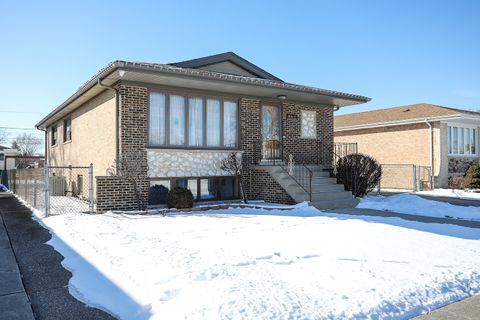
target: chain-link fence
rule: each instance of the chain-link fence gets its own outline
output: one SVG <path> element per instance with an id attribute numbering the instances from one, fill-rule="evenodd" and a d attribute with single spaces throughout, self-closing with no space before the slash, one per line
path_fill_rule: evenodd
<path id="1" fill-rule="evenodd" d="M 14 193 L 30 204 L 34 208 L 41 211 L 45 211 L 45 183 L 44 168 L 29 168 L 27 169 L 15 169 L 7 170 L 2 173 L 2 183 L 4 184 Z"/>
<path id="2" fill-rule="evenodd" d="M 54 215 L 69 212 L 94 212 L 93 195 L 93 166 L 84 167 L 76 166 L 45 166 L 46 185 L 45 189 L 49 196 L 47 199 L 47 215 Z"/>
<path id="3" fill-rule="evenodd" d="M 2 181 L 6 182 L 7 186 L 11 191 L 37 209 L 44 212 L 47 215 L 55 215 L 70 212 L 94 212 L 93 181 L 93 165 L 83 167 L 77 166 L 47 166 L 43 168 L 29 169 L 20 169 L 8 170 L 3 174 Z"/>
<path id="4" fill-rule="evenodd" d="M 431 171 L 430 167 L 424 166 L 419 166 L 411 164 L 382 164 L 382 176 L 378 188 L 379 192 L 383 190 L 405 190 L 414 191 L 429 190 L 432 188 Z"/>

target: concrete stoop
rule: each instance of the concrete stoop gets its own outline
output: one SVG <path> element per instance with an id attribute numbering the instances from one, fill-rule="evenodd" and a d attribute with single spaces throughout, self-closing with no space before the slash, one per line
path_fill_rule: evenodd
<path id="1" fill-rule="evenodd" d="M 307 166 L 313 172 L 312 185 L 312 197 L 310 205 L 322 210 L 328 209 L 351 208 L 355 207 L 359 202 L 359 200 L 353 197 L 352 192 L 344 190 L 344 186 L 336 183 L 336 178 L 332 178 L 327 170 L 328 168 L 321 166 Z M 283 189 L 298 203 L 305 201 L 310 201 L 310 196 L 281 166 L 262 166 L 262 168 L 270 174 L 274 180 L 278 182 Z"/>

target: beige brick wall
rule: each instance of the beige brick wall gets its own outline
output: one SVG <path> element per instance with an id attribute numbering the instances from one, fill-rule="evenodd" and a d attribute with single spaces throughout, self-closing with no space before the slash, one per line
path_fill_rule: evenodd
<path id="1" fill-rule="evenodd" d="M 116 115 L 115 104 L 115 95 L 111 90 L 107 90 L 98 96 L 89 101 L 66 117 L 71 117 L 72 137 L 71 142 L 63 142 L 63 119 L 56 123 L 58 132 L 57 145 L 51 146 L 51 126 L 48 127 L 47 151 L 48 157 L 47 161 L 50 165 L 55 166 L 73 165 L 74 166 L 87 166 L 92 162 L 94 165 L 94 175 L 105 175 L 107 170 L 114 164 L 116 139 L 115 128 L 115 119 Z"/>
<path id="2" fill-rule="evenodd" d="M 334 142 L 358 142 L 358 151 L 372 156 L 378 160 L 381 164 L 412 164 L 430 167 L 430 155 L 429 128 L 426 123 L 421 123 L 417 124 L 413 124 L 358 130 L 335 132 Z M 433 121 L 432 125 L 433 153 L 433 173 L 436 187 L 446 187 L 447 183 L 448 169 L 448 161 L 447 124 Z M 393 168 L 391 173 L 399 179 L 402 174 L 393 174 Z M 407 186 L 410 182 L 400 184 Z M 399 169 L 398 173 L 404 169 Z"/>
<path id="3" fill-rule="evenodd" d="M 425 166 L 430 166 L 429 153 L 429 130 L 427 124 L 414 124 L 410 125 L 395 126 L 348 131 L 335 132 L 334 142 L 358 142 L 358 152 L 372 156 L 378 161 L 383 164 L 413 164 Z"/>

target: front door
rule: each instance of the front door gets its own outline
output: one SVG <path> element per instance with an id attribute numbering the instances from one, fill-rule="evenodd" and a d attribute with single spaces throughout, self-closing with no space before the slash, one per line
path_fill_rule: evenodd
<path id="1" fill-rule="evenodd" d="M 281 148 L 280 139 L 281 135 L 280 124 L 280 109 L 278 106 L 264 105 L 262 108 L 262 161 L 268 161 L 277 160 L 281 158 Z"/>

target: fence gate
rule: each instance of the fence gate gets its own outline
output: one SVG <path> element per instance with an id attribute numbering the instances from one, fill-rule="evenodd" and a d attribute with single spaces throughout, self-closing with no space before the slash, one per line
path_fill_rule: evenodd
<path id="1" fill-rule="evenodd" d="M 56 215 L 68 212 L 94 212 L 93 181 L 93 164 L 87 167 L 73 166 L 50 166 L 46 165 L 44 169 L 45 183 L 45 211 L 46 215 Z"/>
<path id="2" fill-rule="evenodd" d="M 412 191 L 431 190 L 432 186 L 431 171 L 430 167 L 424 166 L 419 166 L 411 164 L 382 164 L 382 175 L 381 180 L 378 186 L 378 191 L 385 190 L 405 190 Z"/>

